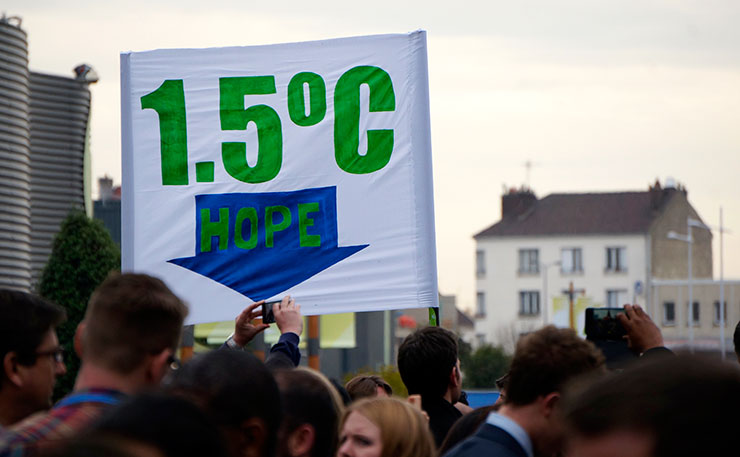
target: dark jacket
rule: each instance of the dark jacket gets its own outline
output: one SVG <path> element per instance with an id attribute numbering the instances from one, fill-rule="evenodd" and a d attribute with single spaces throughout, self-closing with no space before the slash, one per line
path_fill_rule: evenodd
<path id="1" fill-rule="evenodd" d="M 484 423 L 477 432 L 444 455 L 444 457 L 475 457 L 479 456 L 496 457 L 527 457 L 526 451 L 522 447 L 509 433 L 498 427 Z"/>
<path id="2" fill-rule="evenodd" d="M 429 425 L 435 440 L 437 447 L 441 445 L 445 438 L 449 430 L 452 426 L 462 415 L 460 411 L 447 401 L 441 397 L 435 398 L 422 396 L 422 409 L 429 415 Z"/>

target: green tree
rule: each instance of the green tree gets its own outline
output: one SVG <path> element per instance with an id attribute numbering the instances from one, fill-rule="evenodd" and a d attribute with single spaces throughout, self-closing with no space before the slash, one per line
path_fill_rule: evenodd
<path id="1" fill-rule="evenodd" d="M 60 343 L 65 349 L 65 362 L 68 372 L 57 380 L 54 397 L 59 398 L 71 392 L 79 368 L 80 362 L 73 348 L 74 333 L 85 312 L 88 300 L 95 289 L 112 270 L 120 269 L 120 251 L 101 222 L 88 218 L 86 214 L 79 210 L 73 210 L 61 224 L 60 230 L 54 239 L 52 252 L 43 272 L 38 288 L 40 295 L 55 302 L 66 309 L 68 320 L 57 329 Z"/>
<path id="2" fill-rule="evenodd" d="M 479 347 L 468 356 L 463 363 L 461 356 L 461 368 L 464 374 L 463 381 L 464 388 L 496 388 L 495 381 L 506 373 L 510 364 L 511 358 L 501 347 L 488 344 Z"/>
<path id="3" fill-rule="evenodd" d="M 458 338 L 458 357 L 460 361 L 462 368 L 468 365 L 471 356 L 473 352 L 472 345 L 461 338 Z"/>

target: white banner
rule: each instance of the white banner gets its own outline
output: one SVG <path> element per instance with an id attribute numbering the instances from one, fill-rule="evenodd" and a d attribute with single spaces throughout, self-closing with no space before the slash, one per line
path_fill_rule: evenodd
<path id="1" fill-rule="evenodd" d="M 190 304 L 189 324 L 232 319 L 251 301 L 294 295 L 305 315 L 438 306 L 426 46 L 426 33 L 419 31 L 404 35 L 384 35 L 265 46 L 159 50 L 121 54 L 123 182 L 123 270 L 156 274 Z"/>

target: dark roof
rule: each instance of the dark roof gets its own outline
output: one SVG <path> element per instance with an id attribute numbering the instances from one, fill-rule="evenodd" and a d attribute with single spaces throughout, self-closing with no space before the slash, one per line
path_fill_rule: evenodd
<path id="1" fill-rule="evenodd" d="M 456 309 L 457 313 L 458 323 L 458 327 L 467 327 L 471 328 L 474 327 L 474 320 L 464 312 L 458 309 Z"/>
<path id="2" fill-rule="evenodd" d="M 501 221 L 475 235 L 474 238 L 509 236 L 570 235 L 606 234 L 629 234 L 646 233 L 657 216 L 671 198 L 663 198 L 658 208 L 653 208 L 651 192 L 636 192 L 566 194 L 552 194 L 535 201 L 531 207 L 521 215 L 510 215 L 503 217 Z M 670 192 L 667 196 L 671 197 L 682 192 Z"/>

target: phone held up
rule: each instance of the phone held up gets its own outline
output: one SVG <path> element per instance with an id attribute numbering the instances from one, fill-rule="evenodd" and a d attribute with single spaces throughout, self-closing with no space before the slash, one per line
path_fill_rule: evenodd
<path id="1" fill-rule="evenodd" d="M 618 314 L 624 314 L 624 309 L 620 308 L 587 308 L 585 319 L 585 332 L 588 339 L 595 341 L 599 340 L 622 341 L 626 335 L 626 331 L 617 317 Z"/>
<path id="2" fill-rule="evenodd" d="M 614 370 L 618 370 L 623 368 L 637 357 L 628 347 L 628 342 L 626 338 L 627 332 L 617 317 L 617 315 L 626 313 L 623 308 L 587 308 L 585 316 L 585 327 L 586 339 L 594 343 L 603 353 L 606 359 L 607 368 Z"/>
<path id="3" fill-rule="evenodd" d="M 275 318 L 273 308 L 275 304 L 282 303 L 279 299 L 278 301 L 267 302 L 262 305 L 262 322 L 266 324 L 275 323 Z"/>

